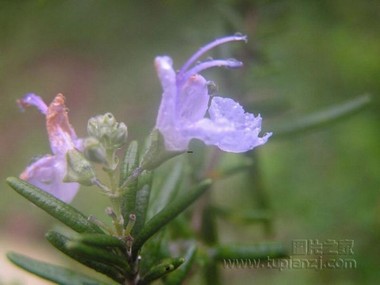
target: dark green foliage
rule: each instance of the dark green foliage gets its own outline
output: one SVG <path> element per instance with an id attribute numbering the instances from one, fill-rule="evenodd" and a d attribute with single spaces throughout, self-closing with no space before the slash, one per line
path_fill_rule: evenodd
<path id="1" fill-rule="evenodd" d="M 53 231 L 49 231 L 46 235 L 46 239 L 56 248 L 63 253 L 79 262 L 80 263 L 108 276 L 109 277 L 119 282 L 121 282 L 124 280 L 123 271 L 119 269 L 103 263 L 98 262 L 92 259 L 82 255 L 76 253 L 69 248 L 69 244 L 73 239 L 66 236 L 60 233 Z"/>
<path id="2" fill-rule="evenodd" d="M 211 184 L 211 180 L 205 180 L 198 185 L 188 191 L 188 193 L 184 193 L 174 201 L 170 203 L 162 210 L 150 220 L 146 224 L 139 234 L 135 239 L 133 245 L 133 252 L 136 256 L 142 245 L 152 236 L 159 230 L 162 228 L 179 214 L 185 210 L 189 206 L 198 198 L 209 188 Z"/>

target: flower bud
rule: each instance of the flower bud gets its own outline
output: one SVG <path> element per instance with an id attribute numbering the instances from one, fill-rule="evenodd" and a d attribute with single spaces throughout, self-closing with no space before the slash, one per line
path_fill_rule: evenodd
<path id="1" fill-rule="evenodd" d="M 114 117 L 111 113 L 107 113 L 103 115 L 99 115 L 90 119 L 88 122 L 87 130 L 89 135 L 96 138 L 106 149 L 115 149 L 119 148 L 125 144 L 127 139 L 127 126 L 123 123 L 117 123 Z"/>
<path id="2" fill-rule="evenodd" d="M 101 143 L 97 139 L 93 137 L 90 137 L 85 139 L 83 144 L 84 146 L 84 154 L 85 158 L 92 162 L 104 164 L 107 163 L 107 156 L 106 151 Z"/>
<path id="3" fill-rule="evenodd" d="M 79 151 L 75 149 L 71 149 L 66 153 L 67 167 L 67 172 L 63 182 L 76 182 L 82 185 L 89 186 L 93 185 L 93 182 L 96 177 L 95 173 L 92 166 L 89 161 L 85 159 L 85 158 Z"/>

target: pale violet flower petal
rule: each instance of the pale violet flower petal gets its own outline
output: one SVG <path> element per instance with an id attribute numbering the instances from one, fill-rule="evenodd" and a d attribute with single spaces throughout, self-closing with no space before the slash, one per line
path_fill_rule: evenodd
<path id="1" fill-rule="evenodd" d="M 76 195 L 79 188 L 79 183 L 66 183 L 62 182 L 65 176 L 66 172 L 66 161 L 65 156 L 56 156 L 46 155 L 28 166 L 20 176 L 20 178 L 27 181 L 37 187 L 49 193 L 59 199 L 67 203 L 70 203 Z"/>
<path id="2" fill-rule="evenodd" d="M 209 99 L 207 81 L 200 75 L 196 74 L 188 78 L 188 79 L 179 92 L 177 102 L 178 100 L 177 112 L 180 112 L 177 116 L 181 122 L 176 122 L 181 125 L 177 127 L 182 128 L 182 124 L 186 124 L 186 122 L 193 122 L 198 120 L 204 117 L 206 113 L 208 106 Z"/>
<path id="3" fill-rule="evenodd" d="M 47 155 L 28 166 L 20 176 L 20 178 L 25 180 L 60 199 L 65 202 L 71 202 L 79 188 L 79 183 L 68 183 L 62 182 L 65 176 L 67 171 L 66 152 L 74 148 L 83 149 L 83 140 L 77 138 L 76 134 L 69 121 L 63 95 L 59 94 L 55 97 L 51 104 L 47 106 L 40 97 L 34 94 L 28 94 L 18 102 L 21 107 L 36 106 L 46 117 L 46 125 L 50 144 L 53 155 Z"/>
<path id="4" fill-rule="evenodd" d="M 188 142 L 185 138 L 179 137 L 177 135 L 176 125 L 177 115 L 176 111 L 177 107 L 177 97 L 176 76 L 175 72 L 172 67 L 172 61 L 170 57 L 165 56 L 161 56 L 155 58 L 155 65 L 163 90 L 162 98 L 157 118 L 156 124 L 156 128 L 159 129 L 165 138 L 165 145 L 167 149 L 173 150 L 182 149 L 187 146 Z"/>
<path id="5" fill-rule="evenodd" d="M 188 147 L 190 140 L 194 138 L 199 139 L 209 145 L 215 145 L 224 151 L 233 152 L 245 152 L 265 143 L 271 135 L 271 133 L 266 134 L 262 137 L 259 136 L 261 129 L 261 118 L 259 114 L 256 118 L 253 114 L 246 113 L 238 103 L 229 98 L 215 97 L 211 99 L 208 93 L 208 83 L 198 72 L 215 67 L 225 67 L 234 68 L 242 66 L 242 62 L 232 59 L 213 59 L 198 63 L 194 66 L 195 62 L 209 50 L 221 44 L 234 41 L 247 41 L 245 36 L 236 35 L 217 39 L 198 50 L 183 66 L 178 73 L 174 72 L 172 58 L 165 56 L 157 57 L 155 63 L 157 71 L 163 90 L 162 98 L 156 123 L 156 127 L 164 137 L 166 150 L 171 151 L 185 151 Z M 205 116 L 208 112 L 209 117 Z"/>
<path id="6" fill-rule="evenodd" d="M 80 145 L 77 141 L 78 139 L 74 130 L 69 121 L 63 95 L 62 94 L 58 94 L 49 106 L 47 111 L 46 118 L 47 131 L 49 136 L 50 145 L 53 153 L 56 154 L 65 154 L 69 150 Z"/>
<path id="7" fill-rule="evenodd" d="M 157 118 L 156 127 L 160 129 L 171 129 L 174 127 L 173 124 L 175 120 L 176 98 L 176 77 L 175 72 L 172 67 L 172 61 L 169 57 L 164 56 L 155 58 L 155 64 L 156 68 L 163 90 L 162 99 Z"/>
<path id="8" fill-rule="evenodd" d="M 33 93 L 28 93 L 21 99 L 17 100 L 17 102 L 20 108 L 23 110 L 27 107 L 31 106 L 35 106 L 42 114 L 46 115 L 48 108 L 48 107 L 42 99 L 41 97 Z"/>
<path id="9" fill-rule="evenodd" d="M 205 144 L 218 146 L 222 150 L 230 152 L 244 152 L 254 148 L 265 143 L 272 133 L 267 134 L 262 137 L 258 137 L 261 130 L 261 118 L 259 115 L 256 117 L 249 113 L 245 113 L 242 107 L 232 99 L 219 97 L 213 97 L 209 111 L 210 118 L 205 118 L 196 122 L 192 125 L 188 126 L 184 132 L 186 136 L 202 140 Z"/>

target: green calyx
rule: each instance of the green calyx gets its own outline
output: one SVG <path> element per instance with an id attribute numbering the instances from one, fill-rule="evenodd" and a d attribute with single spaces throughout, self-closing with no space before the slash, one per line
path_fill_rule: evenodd
<path id="1" fill-rule="evenodd" d="M 93 185 L 96 177 L 94 170 L 90 162 L 84 157 L 82 153 L 75 149 L 71 149 L 66 153 L 67 167 L 67 172 L 63 182 L 76 182 L 82 185 L 89 186 Z"/>

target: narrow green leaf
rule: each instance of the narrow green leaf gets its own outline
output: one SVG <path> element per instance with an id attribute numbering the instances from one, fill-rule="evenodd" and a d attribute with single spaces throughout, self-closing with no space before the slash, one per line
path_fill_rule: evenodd
<path id="1" fill-rule="evenodd" d="M 81 233 L 103 233 L 103 231 L 97 226 L 89 221 L 87 217 L 82 213 L 73 207 L 65 203 L 46 192 L 32 185 L 25 181 L 15 177 L 7 177 L 7 182 L 14 190 L 37 206 L 75 231 Z"/>
<path id="2" fill-rule="evenodd" d="M 134 212 L 136 216 L 136 221 L 132 232 L 132 236 L 138 235 L 145 223 L 147 211 L 149 204 L 149 200 L 151 191 L 153 176 L 153 171 L 144 171 L 140 176 L 138 180 L 138 190 L 136 196 L 136 202 Z"/>
<path id="3" fill-rule="evenodd" d="M 273 137 L 278 138 L 292 135 L 319 128 L 343 119 L 351 115 L 356 113 L 361 110 L 368 105 L 371 101 L 371 97 L 368 95 L 363 95 L 356 98 L 318 112 L 310 114 L 297 120 L 291 121 L 277 128 L 272 128 L 274 133 Z"/>
<path id="4" fill-rule="evenodd" d="M 113 267 L 93 260 L 82 256 L 77 254 L 69 249 L 68 244 L 73 240 L 60 233 L 53 231 L 48 231 L 45 236 L 48 241 L 56 248 L 63 253 L 79 262 L 80 263 L 108 276 L 109 277 L 118 282 L 122 282 L 124 280 L 123 271 Z"/>
<path id="5" fill-rule="evenodd" d="M 63 267 L 36 260 L 13 252 L 11 252 L 6 255 L 10 261 L 27 271 L 47 280 L 63 285 L 106 285 L 107 283 L 100 281 L 86 275 L 79 273 L 73 271 Z"/>
<path id="6" fill-rule="evenodd" d="M 181 266 L 174 272 L 169 275 L 168 276 L 165 281 L 165 285 L 173 285 L 182 284 L 193 265 L 195 260 L 196 252 L 196 248 L 195 244 L 192 244 L 187 251 L 185 257 L 185 261 L 182 266 Z"/>
<path id="7" fill-rule="evenodd" d="M 76 237 L 75 236 L 75 240 L 86 244 L 98 247 L 112 247 L 119 248 L 123 250 L 125 249 L 125 245 L 123 241 L 116 237 L 110 235 L 104 234 L 82 234 Z"/>
<path id="8" fill-rule="evenodd" d="M 217 246 L 212 250 L 210 251 L 215 259 L 219 261 L 223 261 L 227 259 L 264 259 L 269 257 L 272 258 L 284 258 L 288 257 L 288 252 L 282 244 L 276 243 L 259 243 L 261 244 L 249 245 L 221 245 Z"/>
<path id="9" fill-rule="evenodd" d="M 117 255 L 111 251 L 91 246 L 81 243 L 77 241 L 69 241 L 66 245 L 67 249 L 76 255 L 81 256 L 84 258 L 104 264 L 112 266 L 118 268 L 127 274 L 130 274 L 131 272 L 129 265 L 125 256 Z"/>
<path id="10" fill-rule="evenodd" d="M 148 221 L 139 234 L 134 239 L 132 251 L 135 258 L 138 252 L 143 244 L 152 236 L 158 231 L 182 212 L 204 193 L 211 185 L 211 179 L 206 179 L 192 189 L 181 195 L 167 206 L 151 219 Z"/>
<path id="11" fill-rule="evenodd" d="M 120 170 L 120 178 L 119 187 L 126 187 L 122 185 L 124 185 L 128 178 L 132 173 L 138 166 L 139 162 L 138 148 L 138 144 L 136 141 L 132 141 L 129 146 L 127 150 L 122 164 Z M 138 178 L 132 181 L 134 182 L 129 183 L 124 190 L 122 201 L 122 214 L 125 222 L 127 223 L 130 214 L 135 214 L 136 202 L 136 197 L 138 189 Z"/>
<path id="12" fill-rule="evenodd" d="M 230 209 L 228 209 L 220 207 L 213 207 L 213 209 L 217 215 L 221 216 L 223 218 L 228 219 L 234 222 L 235 223 L 241 223 L 245 224 L 252 223 L 265 222 L 270 221 L 273 217 L 273 213 L 269 210 L 262 210 L 258 209 L 254 210 L 248 210 L 238 211 Z"/>
<path id="13" fill-rule="evenodd" d="M 127 178 L 138 165 L 139 163 L 138 146 L 138 142 L 136 141 L 132 141 L 129 145 L 124 157 L 124 159 L 120 167 L 120 179 L 119 186 L 123 185 Z"/>
<path id="14" fill-rule="evenodd" d="M 122 201 L 121 212 L 125 223 L 127 223 L 129 219 L 130 214 L 135 214 L 136 206 L 136 199 L 138 188 L 138 181 L 136 180 L 126 188 L 122 198 Z"/>
<path id="15" fill-rule="evenodd" d="M 151 270 L 144 276 L 142 278 L 137 284 L 140 285 L 144 285 L 149 284 L 153 281 L 163 277 L 167 274 L 173 271 L 179 267 L 185 260 L 182 258 L 173 258 L 151 268 Z"/>

